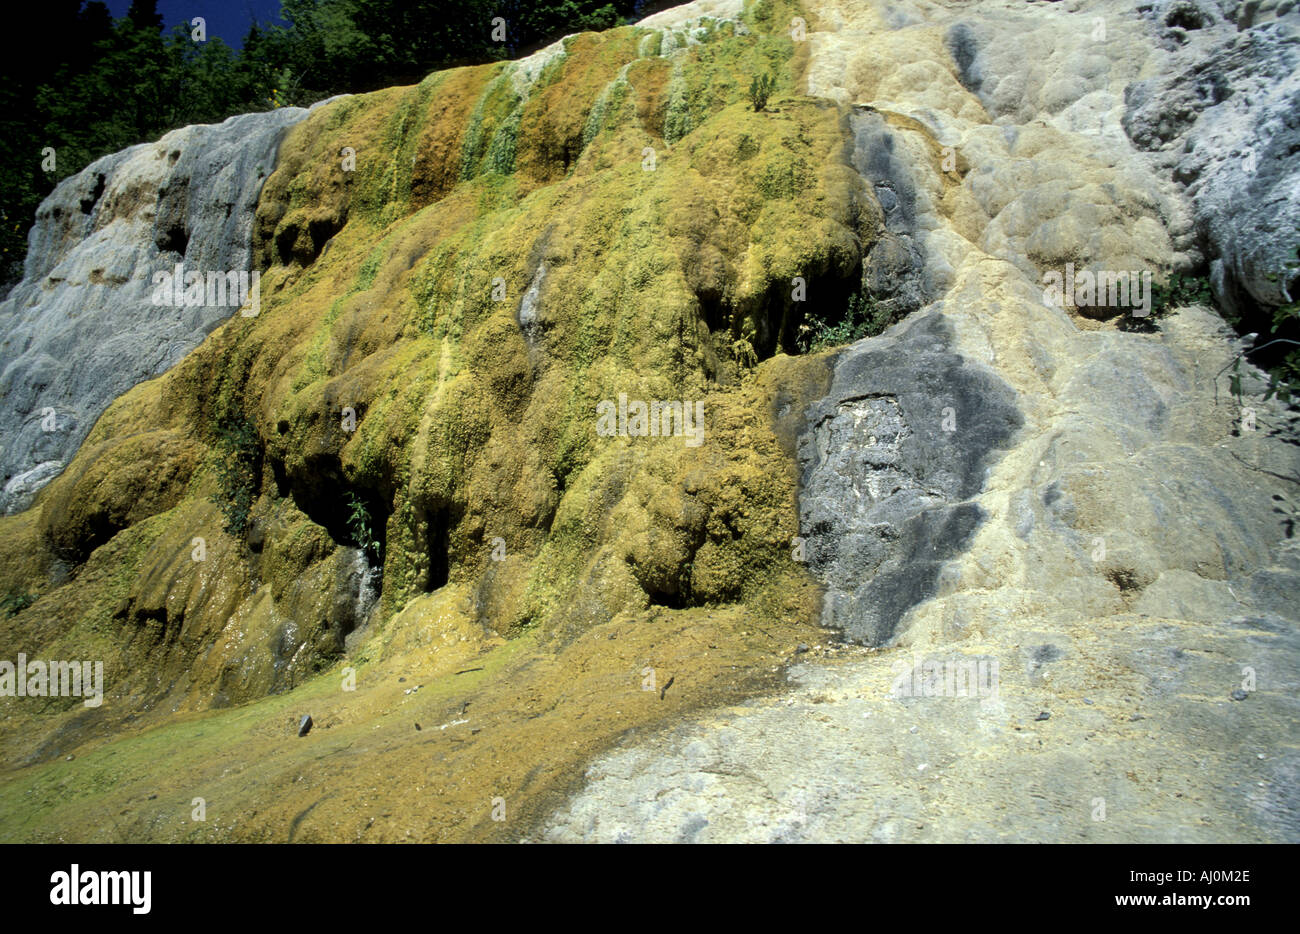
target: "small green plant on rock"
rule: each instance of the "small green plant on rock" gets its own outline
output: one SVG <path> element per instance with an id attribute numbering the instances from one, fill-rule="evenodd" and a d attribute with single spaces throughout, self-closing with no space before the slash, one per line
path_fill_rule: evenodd
<path id="1" fill-rule="evenodd" d="M 760 76 L 756 74 L 752 79 L 749 91 L 750 98 L 755 112 L 760 112 L 764 110 L 771 95 L 775 88 L 775 80 L 770 72 Z"/>
<path id="2" fill-rule="evenodd" d="M 363 500 L 349 491 L 346 495 L 349 509 L 348 525 L 349 531 L 359 548 L 373 558 L 378 559 L 378 543 L 373 534 L 372 521 L 368 510 Z"/>
<path id="3" fill-rule="evenodd" d="M 256 497 L 260 477 L 261 455 L 260 441 L 253 426 L 246 419 L 240 418 L 215 427 L 216 451 L 215 467 L 218 492 L 213 494 L 212 499 L 220 508 L 225 519 L 225 530 L 232 535 L 241 535 L 247 530 L 249 518 Z"/>
<path id="4" fill-rule="evenodd" d="M 0 601 L 0 611 L 7 617 L 11 617 L 25 609 L 35 602 L 36 597 L 29 593 L 14 591 L 8 591 Z"/>
<path id="5" fill-rule="evenodd" d="M 1243 357 L 1252 356 L 1269 375 L 1269 382 L 1263 397 L 1265 401 L 1275 396 L 1288 405 L 1300 398 L 1300 298 L 1273 309 L 1269 323 L 1270 340 L 1263 342 L 1236 356 L 1224 370 L 1232 369 L 1229 377 L 1230 389 L 1239 406 L 1243 402 L 1243 394 L 1241 364 Z M 1268 365 L 1259 358 L 1260 352 L 1270 348 L 1288 348 L 1282 357 L 1275 356 L 1282 351 L 1275 349 L 1272 364 Z M 1255 321 L 1243 321 L 1235 317 L 1224 316 L 1240 332 L 1246 331 Z M 1300 270 L 1300 245 L 1295 250 L 1296 260 L 1286 263 L 1288 271 Z M 1278 275 L 1270 274 L 1267 278 L 1276 281 Z"/>
<path id="6" fill-rule="evenodd" d="M 865 337 L 876 336 L 898 320 L 898 316 L 867 293 L 861 292 L 850 296 L 845 316 L 839 323 L 831 325 L 817 316 L 809 315 L 806 323 L 800 327 L 798 342 L 803 353 L 815 353 L 830 347 L 851 343 Z"/>
<path id="7" fill-rule="evenodd" d="M 1135 314 L 1124 314 L 1116 325 L 1125 332 L 1152 333 L 1158 330 L 1155 321 L 1175 309 L 1196 305 L 1215 307 L 1208 277 L 1171 273 L 1163 283 L 1153 282 L 1150 286 L 1150 313 L 1139 317 Z"/>
<path id="8" fill-rule="evenodd" d="M 1207 277 L 1172 273 L 1164 283 L 1153 283 L 1151 287 L 1151 314 L 1158 316 L 1172 309 L 1198 304 L 1209 306 L 1213 303 L 1210 285 Z"/>
<path id="9" fill-rule="evenodd" d="M 1265 401 L 1275 396 L 1284 403 L 1290 404 L 1293 400 L 1300 397 L 1300 340 L 1275 338 L 1250 350 L 1254 353 L 1275 345 L 1287 345 L 1292 348 L 1277 362 L 1267 368 L 1269 382 L 1263 397 Z M 1300 320 L 1300 302 L 1293 302 L 1275 309 L 1272 333 L 1276 333 L 1281 328 L 1285 327 L 1294 332 Z M 1240 366 L 1244 353 L 1234 358 L 1230 380 L 1231 390 L 1239 405 L 1243 397 Z"/>
<path id="10" fill-rule="evenodd" d="M 1273 343 L 1291 345 L 1291 350 L 1278 363 L 1269 368 L 1270 381 L 1265 400 L 1276 394 L 1281 401 L 1290 403 L 1293 398 L 1300 397 L 1300 343 L 1292 338 L 1300 337 L 1300 299 L 1296 299 L 1273 310 L 1270 334 L 1274 335 Z M 1289 271 L 1300 269 L 1300 245 L 1295 249 L 1296 260 L 1286 264 Z"/>

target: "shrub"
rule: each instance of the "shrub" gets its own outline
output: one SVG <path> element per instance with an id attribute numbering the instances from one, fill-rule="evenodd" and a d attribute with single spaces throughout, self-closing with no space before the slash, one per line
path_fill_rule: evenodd
<path id="1" fill-rule="evenodd" d="M 1153 283 L 1151 290 L 1151 314 L 1157 316 L 1163 314 L 1171 309 L 1197 304 L 1212 306 L 1212 299 L 1209 279 L 1203 276 L 1184 275 L 1175 273 L 1170 275 L 1165 283 Z"/>
<path id="2" fill-rule="evenodd" d="M 249 517 L 257 492 L 260 479 L 261 451 L 260 441 L 253 426 L 247 420 L 240 418 L 232 422 L 223 423 L 215 428 L 217 456 L 216 461 L 216 477 L 218 490 L 211 498 L 220 508 L 225 519 L 225 530 L 230 534 L 241 535 L 246 531 Z"/>
<path id="3" fill-rule="evenodd" d="M 1289 337 L 1276 337 L 1251 349 L 1248 354 L 1255 355 L 1267 348 L 1282 345 L 1291 348 L 1282 356 L 1273 358 L 1277 361 L 1264 367 L 1269 376 L 1269 383 L 1263 398 L 1267 400 L 1276 395 L 1280 401 L 1290 404 L 1293 399 L 1300 398 L 1300 341 Z M 1270 333 L 1276 335 L 1279 331 L 1300 338 L 1300 299 L 1275 309 Z M 1232 392 L 1240 404 L 1242 397 L 1240 365 L 1243 354 L 1234 359 L 1230 383 Z"/>
<path id="4" fill-rule="evenodd" d="M 1300 340 L 1300 298 L 1274 309 L 1269 333 L 1274 336 L 1270 343 L 1286 345 L 1292 348 L 1276 364 L 1268 368 L 1270 383 L 1265 395 L 1265 400 L 1276 394 L 1281 401 L 1289 403 L 1295 397 L 1300 397 Z M 1296 246 L 1296 260 L 1287 264 L 1289 270 L 1300 269 L 1300 246 Z"/>
<path id="5" fill-rule="evenodd" d="M 1263 397 L 1265 401 L 1275 396 L 1287 405 L 1300 397 L 1300 298 L 1273 309 L 1249 309 L 1243 314 L 1232 314 L 1221 310 L 1222 317 L 1240 334 L 1247 334 L 1267 324 L 1270 338 L 1237 355 L 1219 375 L 1231 368 L 1229 379 L 1231 392 L 1240 406 L 1243 398 L 1241 363 L 1243 358 L 1251 360 L 1268 374 L 1269 382 Z M 1210 303 L 1208 281 L 1190 277 L 1171 276 L 1166 287 L 1153 289 L 1153 311 L 1160 299 L 1160 310 L 1194 302 Z M 1297 259 L 1286 264 L 1289 275 L 1300 269 L 1300 245 L 1295 250 Z M 1278 275 L 1274 273 L 1267 277 L 1275 281 Z"/>
<path id="6" fill-rule="evenodd" d="M 1152 282 L 1150 289 L 1150 313 L 1144 316 L 1122 315 L 1116 324 L 1119 329 L 1126 332 L 1145 333 L 1155 333 L 1158 329 L 1156 321 L 1172 310 L 1197 304 L 1215 308 L 1208 277 L 1173 273 L 1163 282 Z M 1230 321 L 1234 326 L 1237 322 Z"/>
<path id="7" fill-rule="evenodd" d="M 749 93 L 753 108 L 757 112 L 763 111 L 775 86 L 775 81 L 772 74 L 768 73 L 761 76 L 755 75 L 751 82 Z"/>
<path id="8" fill-rule="evenodd" d="M 799 345 L 805 353 L 814 353 L 830 347 L 851 343 L 864 337 L 876 336 L 898 320 L 896 313 L 877 302 L 875 298 L 864 292 L 860 292 L 850 297 L 845 316 L 839 323 L 831 325 L 822 319 L 809 315 L 807 323 L 800 327 Z"/>

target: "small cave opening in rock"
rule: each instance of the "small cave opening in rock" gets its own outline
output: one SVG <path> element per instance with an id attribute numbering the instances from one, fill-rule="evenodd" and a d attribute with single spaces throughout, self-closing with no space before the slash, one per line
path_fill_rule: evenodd
<path id="1" fill-rule="evenodd" d="M 700 315 L 709 332 L 714 351 L 721 358 L 734 360 L 741 364 L 762 362 L 781 352 L 791 356 L 805 353 L 816 336 L 844 325 L 850 314 L 850 300 L 862 292 L 863 265 L 860 260 L 847 270 L 830 269 L 824 272 L 791 279 L 772 280 L 760 296 L 749 302 L 735 304 L 721 294 L 701 292 L 696 295 Z M 753 337 L 747 348 L 743 345 L 742 328 L 747 319 L 753 323 Z M 749 351 L 754 355 L 752 360 L 744 360 Z"/>
<path id="2" fill-rule="evenodd" d="M 850 315 L 854 308 L 850 301 L 862 294 L 862 266 L 859 261 L 845 277 L 831 274 L 807 280 L 806 293 L 803 301 L 793 301 L 793 289 L 780 289 L 776 283 L 769 287 L 770 301 L 780 304 L 769 304 L 773 320 L 780 321 L 779 331 L 775 335 L 777 350 L 794 356 L 808 351 L 818 337 L 838 331 L 854 334 L 866 324 L 860 317 L 850 321 Z"/>
<path id="3" fill-rule="evenodd" d="M 182 223 L 175 223 L 159 231 L 156 241 L 156 245 L 160 252 L 165 253 L 169 252 L 184 256 L 188 246 L 189 236 Z"/>
<path id="4" fill-rule="evenodd" d="M 673 591 L 653 589 L 647 591 L 650 605 L 679 610 L 688 608 L 692 605 L 687 596 L 680 589 Z"/>
<path id="5" fill-rule="evenodd" d="M 314 256 L 319 256 L 326 243 L 342 229 L 343 221 L 340 217 L 311 220 L 308 225 L 308 233 L 312 243 Z"/>
<path id="6" fill-rule="evenodd" d="M 1165 21 L 1166 26 L 1172 28 L 1180 28 L 1188 31 L 1202 29 L 1205 25 L 1202 13 L 1191 3 L 1180 3 L 1168 12 Z"/>
<path id="7" fill-rule="evenodd" d="M 283 461 L 268 456 L 266 461 L 270 468 L 277 495 L 281 499 L 291 497 L 290 485 Z"/>
<path id="8" fill-rule="evenodd" d="M 630 554 L 625 559 L 634 578 L 645 595 L 650 606 L 678 610 L 702 606 L 709 602 L 707 596 L 696 593 L 693 580 L 695 557 L 707 538 L 702 526 L 686 530 L 688 538 L 680 563 L 662 563 L 655 561 L 645 565 L 639 564 Z M 716 588 L 713 597 L 719 597 Z"/>
<path id="9" fill-rule="evenodd" d="M 697 293 L 701 316 L 710 333 L 714 333 L 726 329 L 729 325 L 731 317 L 731 312 L 722 293 L 712 289 L 705 289 Z"/>
<path id="10" fill-rule="evenodd" d="M 345 225 L 346 213 L 336 217 L 313 218 L 305 223 L 287 223 L 274 234 L 275 252 L 280 264 L 288 266 L 295 262 L 304 267 L 312 264 L 322 253 L 326 245 Z"/>
<path id="11" fill-rule="evenodd" d="M 275 234 L 274 239 L 277 258 L 280 265 L 289 266 L 294 258 L 294 246 L 298 236 L 298 229 L 293 226 L 286 226 Z"/>
<path id="12" fill-rule="evenodd" d="M 335 543 L 362 550 L 369 565 L 376 568 L 383 568 L 385 553 L 387 524 L 391 513 L 391 504 L 378 491 L 347 483 L 337 454 L 328 453 L 310 457 L 302 474 L 289 474 L 281 460 L 269 459 L 278 494 L 292 498 L 294 505 L 312 521 L 323 527 Z"/>
<path id="13" fill-rule="evenodd" d="M 96 182 L 94 187 L 88 197 L 80 200 L 80 209 L 83 214 L 87 215 L 91 214 L 95 206 L 103 194 L 105 189 L 106 179 L 104 173 L 96 173 Z"/>
<path id="14" fill-rule="evenodd" d="M 458 518 L 451 509 L 444 507 L 435 507 L 425 511 L 422 524 L 426 531 L 425 547 L 428 560 L 426 575 L 423 588 L 425 592 L 432 592 L 448 584 L 451 564 L 450 557 L 450 533 Z"/>

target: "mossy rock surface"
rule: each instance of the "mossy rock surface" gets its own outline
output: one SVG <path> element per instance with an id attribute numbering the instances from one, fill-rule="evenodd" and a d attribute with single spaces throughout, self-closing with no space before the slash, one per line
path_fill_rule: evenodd
<path id="1" fill-rule="evenodd" d="M 760 688 L 812 627 L 820 591 L 791 553 L 798 522 L 790 411 L 826 389 L 825 361 L 793 356 L 803 309 L 789 297 L 801 277 L 813 302 L 835 300 L 856 286 L 864 254 L 880 231 L 880 211 L 847 160 L 845 112 L 824 101 L 798 96 L 801 60 L 787 34 L 754 21 L 748 35 L 717 23 L 690 40 L 634 26 L 573 37 L 540 69 L 509 62 L 437 73 L 415 86 L 343 98 L 319 109 L 290 133 L 260 199 L 253 244 L 263 271 L 260 315 L 233 317 L 170 372 L 127 393 L 108 410 L 70 467 L 41 494 L 30 513 L 0 520 L 6 550 L 22 556 L 0 574 L 39 598 L 16 616 L 5 647 L 85 653 L 73 635 L 93 634 L 111 673 L 103 712 L 18 717 L 35 738 L 6 746 L 9 766 L 41 762 L 136 723 L 169 725 L 104 747 L 132 760 L 154 756 L 163 733 L 192 750 L 167 754 L 178 775 L 205 782 L 214 748 L 254 728 L 272 759 L 293 698 L 319 697 L 321 735 L 336 722 L 357 730 L 395 698 L 387 685 L 337 694 L 343 669 L 424 676 L 426 696 L 471 696 L 504 719 L 496 740 L 472 734 L 438 768 L 488 772 L 506 743 L 521 757 L 565 747 L 542 778 L 507 777 L 522 797 L 555 794 L 571 767 L 628 728 Z M 703 413 L 701 437 L 603 437 L 596 432 L 599 402 L 672 400 Z M 247 423 L 257 438 L 256 486 L 244 525 L 235 535 L 217 505 L 220 428 Z M 0 837 L 37 840 L 118 800 L 131 782 L 118 775 L 99 797 L 6 821 Z M 180 836 L 150 824 L 142 835 L 162 839 L 304 839 L 303 825 L 276 819 Z M 372 614 L 356 609 L 356 508 L 374 533 L 378 603 Z M 440 840 L 496 833 L 454 790 Z M 769 112 L 754 113 L 745 91 L 756 68 L 777 76 Z M 668 658 L 672 692 L 642 691 L 642 670 L 661 667 Z M 178 712 L 242 707 L 176 726 Z M 526 709 L 550 711 L 525 739 Z M 55 764 L 28 781 L 58 782 Z"/>

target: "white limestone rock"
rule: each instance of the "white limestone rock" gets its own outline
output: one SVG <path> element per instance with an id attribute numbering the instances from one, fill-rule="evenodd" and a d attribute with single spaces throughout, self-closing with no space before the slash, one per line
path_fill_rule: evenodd
<path id="1" fill-rule="evenodd" d="M 41 205 L 31 232 L 24 276 L 0 305 L 0 506 L 7 514 L 20 510 L 67 463 L 106 406 L 129 388 L 166 371 L 238 308 L 229 306 L 180 307 L 153 305 L 154 274 L 183 263 L 186 272 L 250 272 L 252 223 L 261 186 L 273 168 L 282 134 L 309 112 L 299 107 L 233 117 L 218 125 L 190 126 L 103 158 L 62 182 Z"/>

